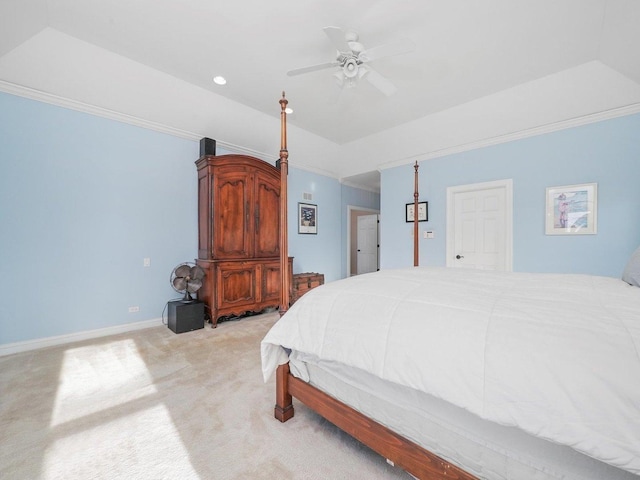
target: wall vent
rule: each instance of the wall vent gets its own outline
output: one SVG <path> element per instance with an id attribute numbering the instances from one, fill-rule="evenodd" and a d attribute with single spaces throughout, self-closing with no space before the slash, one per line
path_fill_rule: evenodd
<path id="1" fill-rule="evenodd" d="M 304 192 L 303 193 L 303 200 L 307 201 L 311 201 L 312 199 L 312 193 Z"/>

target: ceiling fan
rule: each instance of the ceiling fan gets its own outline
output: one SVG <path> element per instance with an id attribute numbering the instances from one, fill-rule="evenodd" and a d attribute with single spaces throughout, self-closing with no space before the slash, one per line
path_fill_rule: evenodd
<path id="1" fill-rule="evenodd" d="M 322 29 L 337 50 L 337 56 L 335 61 L 296 69 L 286 72 L 289 77 L 324 69 L 340 67 L 334 75 L 339 86 L 343 88 L 350 88 L 355 87 L 359 79 L 365 78 L 375 87 L 387 96 L 393 95 L 397 90 L 396 86 L 389 80 L 370 67 L 368 63 L 381 58 L 406 53 L 414 50 L 414 44 L 408 40 L 401 40 L 367 49 L 358 41 L 358 35 L 351 31 L 346 32 L 338 27 L 329 26 Z"/>

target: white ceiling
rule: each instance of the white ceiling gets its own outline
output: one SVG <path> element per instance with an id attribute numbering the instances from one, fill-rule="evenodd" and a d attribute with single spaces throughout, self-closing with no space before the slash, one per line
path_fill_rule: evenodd
<path id="1" fill-rule="evenodd" d="M 94 107 L 102 114 L 142 122 L 186 136 L 208 136 L 224 143 L 277 155 L 279 144 L 279 96 L 284 89 L 294 113 L 288 117 L 290 158 L 301 166 L 355 182 L 375 183 L 378 169 L 580 122 L 640 111 L 640 0 L 277 0 L 271 3 L 260 0 L 215 1 L 211 0 L 1 0 L 0 9 L 0 89 L 87 109 Z M 336 51 L 322 29 L 329 25 L 357 32 L 366 49 L 404 38 L 416 45 L 413 52 L 370 62 L 370 66 L 397 85 L 398 93 L 388 98 L 364 80 L 336 98 L 337 85 L 330 69 L 293 77 L 286 76 L 287 70 L 335 60 Z M 226 76 L 228 84 L 220 88 L 211 82 L 214 75 Z"/>

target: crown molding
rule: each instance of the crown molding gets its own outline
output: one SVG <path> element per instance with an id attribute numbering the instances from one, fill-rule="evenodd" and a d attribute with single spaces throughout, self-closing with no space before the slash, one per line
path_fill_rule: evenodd
<path id="1" fill-rule="evenodd" d="M 368 191 L 373 193 L 380 194 L 380 188 L 370 187 L 372 186 L 367 186 L 355 183 L 347 180 L 342 180 L 341 178 L 340 183 L 346 186 L 366 191 Z"/>
<path id="2" fill-rule="evenodd" d="M 405 157 L 378 165 L 377 170 L 383 170 L 415 162 L 439 158 L 454 154 L 485 147 L 550 133 L 561 130 L 612 119 L 623 116 L 640 113 L 640 102 L 629 105 L 528 129 L 430 152 L 425 152 Z M 0 80 L 0 91 L 22 97 L 94 115 L 189 140 L 198 141 L 207 135 L 184 130 L 101 107 L 96 106 L 27 87 Z M 278 156 L 216 139 L 217 145 L 221 148 L 237 153 L 250 155 L 274 163 L 278 160 Z M 289 166 L 320 175 L 337 179 L 341 178 L 337 173 L 304 164 L 290 163 Z M 345 185 L 378 193 L 375 189 L 364 188 L 363 186 L 341 181 Z"/>
<path id="3" fill-rule="evenodd" d="M 430 152 L 420 153 L 382 164 L 378 168 L 382 170 L 404 165 L 418 161 L 425 161 L 463 152 L 495 145 L 510 142 L 535 136 L 547 134 L 562 130 L 634 114 L 640 113 L 640 103 L 636 103 L 630 105 L 587 115 L 524 130 L 464 144 Z"/>
<path id="4" fill-rule="evenodd" d="M 194 141 L 198 141 L 208 135 L 184 130 L 101 107 L 96 106 L 9 82 L 0 79 L 0 91 L 10 94 L 101 117 L 121 122 L 185 139 Z M 242 146 L 216 139 L 217 146 L 231 152 L 253 156 L 274 164 L 279 159 L 278 155 L 262 152 Z M 289 166 L 327 177 L 338 179 L 337 173 L 302 164 L 290 163 Z"/>
<path id="5" fill-rule="evenodd" d="M 0 80 L 0 91 L 10 94 L 73 110 L 113 120 L 189 140 L 198 141 L 207 135 L 199 133 L 188 131 L 120 112 L 74 100 L 39 90 Z M 274 163 L 279 157 L 275 155 L 262 152 L 216 139 L 217 145 L 221 148 L 237 153 L 250 155 Z"/>
<path id="6" fill-rule="evenodd" d="M 197 141 L 204 136 L 191 132 L 183 130 L 116 111 L 96 106 L 27 87 L 0 80 L 0 91 L 22 97 L 70 109 L 114 120 L 186 139 Z"/>

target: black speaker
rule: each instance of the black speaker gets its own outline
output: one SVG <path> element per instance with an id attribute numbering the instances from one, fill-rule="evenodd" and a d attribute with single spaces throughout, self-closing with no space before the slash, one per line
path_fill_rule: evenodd
<path id="1" fill-rule="evenodd" d="M 172 301 L 168 303 L 168 326 L 173 332 L 177 334 L 204 328 L 204 302 L 195 300 L 190 302 L 178 301 Z"/>
<path id="2" fill-rule="evenodd" d="M 216 155 L 216 141 L 210 138 L 204 137 L 200 140 L 200 157 L 207 155 Z"/>

